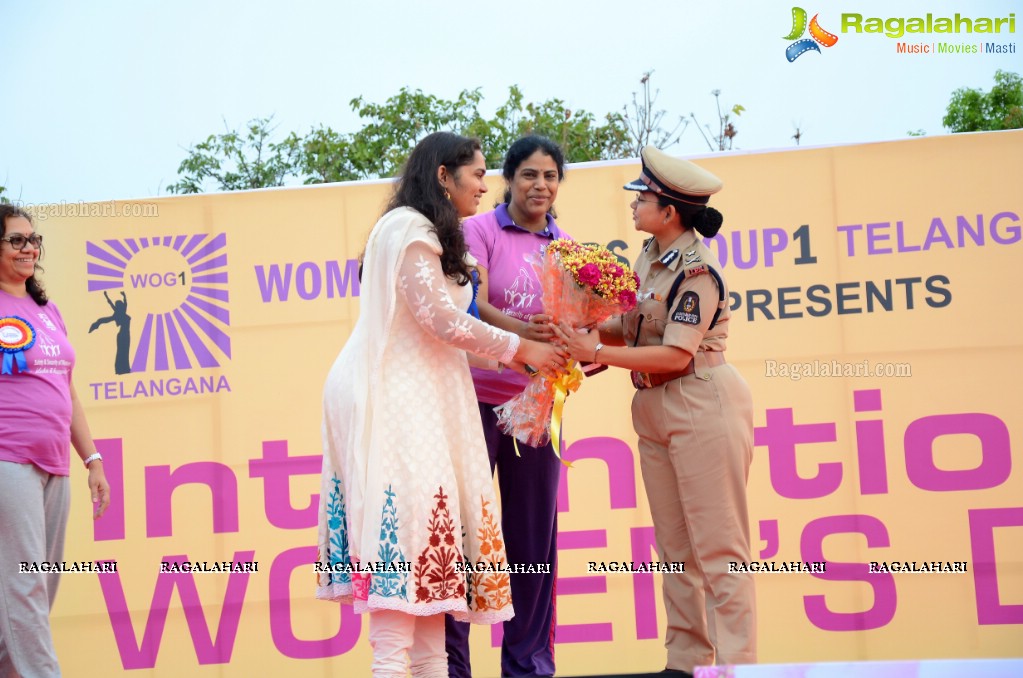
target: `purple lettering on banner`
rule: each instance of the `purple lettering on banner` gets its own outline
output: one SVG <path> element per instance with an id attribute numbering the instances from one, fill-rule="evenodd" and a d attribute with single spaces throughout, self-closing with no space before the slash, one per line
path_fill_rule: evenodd
<path id="1" fill-rule="evenodd" d="M 744 270 L 754 268 L 758 262 L 758 250 L 757 231 L 755 229 L 748 231 L 749 241 L 749 254 L 747 258 L 743 259 L 743 254 L 744 250 L 741 231 L 732 231 L 732 260 L 736 267 Z"/>
<path id="2" fill-rule="evenodd" d="M 295 475 L 319 475 L 322 467 L 322 455 L 310 455 L 298 457 L 289 457 L 287 441 L 263 441 L 263 458 L 250 460 L 249 465 L 249 477 L 264 479 L 264 508 L 267 519 L 274 526 L 283 529 L 302 529 L 315 526 L 318 520 L 319 493 L 311 494 L 307 505 L 300 509 L 293 508 L 290 496 L 290 478 Z"/>
<path id="3" fill-rule="evenodd" d="M 863 224 L 854 224 L 850 225 L 837 226 L 837 230 L 841 232 L 845 231 L 847 238 L 847 249 L 846 256 L 850 257 L 855 256 L 855 247 L 854 232 L 863 228 Z"/>
<path id="4" fill-rule="evenodd" d="M 653 573 L 634 573 L 633 578 L 633 589 L 637 640 L 659 638 L 659 631 L 657 621 L 657 598 Z M 657 550 L 655 534 L 653 526 L 635 527 L 630 529 L 632 559 L 634 563 L 657 559 Z"/>
<path id="5" fill-rule="evenodd" d="M 779 527 L 776 519 L 759 521 L 759 529 L 760 539 L 764 542 L 765 546 L 759 553 L 759 559 L 764 560 L 771 559 L 778 553 L 780 545 Z"/>
<path id="6" fill-rule="evenodd" d="M 868 255 L 883 254 L 888 254 L 892 253 L 892 249 L 888 247 L 883 248 L 875 245 L 879 242 L 890 240 L 890 236 L 887 232 L 891 226 L 890 222 L 866 223 L 867 249 Z"/>
<path id="7" fill-rule="evenodd" d="M 1023 236 L 1023 231 L 1020 224 L 1020 217 L 1016 214 L 1012 212 L 1000 212 L 991 218 L 989 223 L 992 240 L 1002 245 L 1013 244 L 1019 242 Z M 1004 219 L 1011 219 L 1015 222 L 1006 229 L 1007 237 L 1003 237 L 999 232 L 998 227 L 998 223 Z"/>
<path id="8" fill-rule="evenodd" d="M 284 266 L 283 273 L 279 264 L 272 264 L 266 268 L 260 265 L 254 267 L 262 302 L 267 303 L 272 302 L 275 292 L 279 301 L 287 301 L 289 296 L 293 265 L 289 263 Z"/>
<path id="9" fill-rule="evenodd" d="M 794 424 L 792 407 L 766 410 L 766 426 L 755 428 L 754 446 L 767 446 L 769 455 L 769 469 L 772 486 L 780 496 L 795 499 L 819 498 L 834 492 L 842 482 L 842 464 L 838 462 L 819 463 L 817 475 L 811 478 L 801 478 L 797 471 L 796 444 L 833 442 L 837 439 L 835 423 Z"/>
<path id="10" fill-rule="evenodd" d="M 601 623 L 569 624 L 557 624 L 555 635 L 557 643 L 604 642 L 613 640 L 613 630 L 611 622 Z M 567 550 L 607 547 L 607 530 L 587 530 L 559 532 L 557 545 L 558 551 Z M 559 577 L 555 583 L 558 596 L 567 595 L 597 593 L 606 593 L 606 576 L 566 577 Z"/>
<path id="11" fill-rule="evenodd" d="M 958 247 L 965 247 L 966 235 L 967 233 L 974 245 L 984 246 L 985 235 L 983 221 L 983 214 L 976 214 L 976 228 L 971 228 L 971 222 L 965 217 L 961 215 L 957 216 L 957 223 Z"/>
<path id="12" fill-rule="evenodd" d="M 768 228 L 763 230 L 764 236 L 764 267 L 772 267 L 774 264 L 774 254 L 783 252 L 787 247 L 789 240 L 788 233 L 784 229 L 778 228 Z"/>
<path id="13" fill-rule="evenodd" d="M 336 296 L 346 297 L 350 288 L 352 298 L 360 296 L 360 283 L 358 275 L 358 259 L 353 259 L 346 260 L 343 274 L 338 260 L 326 261 L 325 266 L 325 274 L 327 281 L 327 297 L 332 299 Z"/>
<path id="14" fill-rule="evenodd" d="M 1023 604 L 1002 604 L 999 597 L 997 565 L 999 561 L 995 552 L 994 529 L 1000 527 L 1023 528 L 1023 506 L 1009 508 L 973 509 L 968 511 L 978 620 L 978 625 L 1023 624 Z"/>
<path id="15" fill-rule="evenodd" d="M 897 252 L 913 252 L 921 250 L 920 245 L 909 245 L 905 244 L 904 235 L 904 226 L 903 221 L 900 220 L 896 222 L 897 244 Z"/>
<path id="16" fill-rule="evenodd" d="M 926 416 L 912 422 L 907 428 L 904 439 L 906 468 L 909 479 L 917 488 L 930 491 L 952 491 L 986 489 L 997 487 L 1009 478 L 1012 464 L 1009 432 L 1004 422 L 994 415 L 983 413 L 964 413 Z M 934 464 L 933 451 L 934 441 L 943 435 L 974 435 L 980 441 L 981 463 L 973 469 L 941 470 Z"/>
<path id="17" fill-rule="evenodd" d="M 97 574 L 123 667 L 127 670 L 151 668 L 155 666 L 173 591 L 176 587 L 182 603 L 182 607 L 199 665 L 230 663 L 250 574 L 246 572 L 233 572 L 227 575 L 228 580 L 215 640 L 211 635 L 192 572 L 170 572 L 158 574 L 149 613 L 140 643 L 132 623 L 119 572 Z M 255 551 L 234 552 L 233 560 L 237 562 L 252 562 Z M 163 557 L 163 563 L 182 563 L 190 561 L 187 555 Z M 130 609 L 139 609 L 136 604 Z"/>
<path id="18" fill-rule="evenodd" d="M 232 470 L 224 464 L 206 461 L 184 464 L 171 473 L 170 466 L 145 467 L 147 538 L 172 536 L 172 494 L 175 489 L 186 484 L 205 484 L 210 488 L 212 500 L 213 533 L 239 532 L 239 520 L 237 480 Z"/>
<path id="19" fill-rule="evenodd" d="M 890 573 L 870 573 L 868 564 L 836 562 L 828 560 L 826 572 L 812 573 L 813 577 L 831 581 L 866 582 L 873 590 L 873 606 L 866 611 L 849 613 L 835 612 L 829 609 L 824 595 L 804 596 L 804 608 L 808 619 L 814 626 L 827 631 L 859 631 L 880 628 L 890 623 L 894 617 L 897 606 L 897 595 L 894 578 Z M 839 534 L 861 534 L 866 538 L 868 548 L 887 547 L 891 545 L 885 524 L 875 517 L 867 515 L 839 515 L 819 518 L 808 523 L 802 532 L 800 549 L 802 559 L 806 562 L 824 562 L 823 545 L 825 538 Z"/>
<path id="20" fill-rule="evenodd" d="M 305 300 L 311 300 L 320 296 L 322 284 L 322 278 L 320 270 L 318 266 L 311 262 L 303 262 L 297 266 L 295 275 L 296 289 L 300 297 Z"/>
<path id="21" fill-rule="evenodd" d="M 857 444 L 857 451 L 861 494 L 888 494 L 888 482 L 883 424 L 882 419 L 857 421 L 855 425 Z M 881 393 L 880 389 L 854 391 L 854 408 L 856 412 L 880 411 L 882 407 Z"/>
<path id="22" fill-rule="evenodd" d="M 955 248 L 953 242 L 943 222 L 940 217 L 933 218 L 924 242 L 923 249 L 925 251 L 929 250 L 933 243 L 940 243 L 949 249 Z"/>
<path id="23" fill-rule="evenodd" d="M 361 632 L 361 615 L 356 615 L 350 606 L 337 604 L 340 617 L 338 631 L 331 637 L 320 640 L 303 640 L 295 636 L 292 624 L 291 595 L 291 578 L 296 569 L 304 568 L 311 572 L 313 563 L 318 559 L 315 545 L 290 549 L 282 552 L 274 559 L 269 576 L 269 599 L 271 636 L 275 646 L 284 656 L 297 659 L 316 659 L 338 656 L 349 652 L 358 642 Z M 304 576 L 306 571 L 299 574 Z"/>
<path id="24" fill-rule="evenodd" d="M 123 458 L 123 440 L 118 437 L 108 439 L 95 439 L 96 450 L 103 455 L 104 472 L 110 485 L 110 503 L 100 519 L 92 521 L 94 537 L 94 541 L 108 541 L 125 539 L 125 512 Z"/>
<path id="25" fill-rule="evenodd" d="M 608 469 L 610 507 L 614 509 L 637 508 L 637 494 L 634 456 L 631 448 L 622 440 L 610 437 L 591 437 L 582 439 L 569 445 L 562 453 L 564 460 L 571 462 L 583 459 L 599 459 L 605 462 Z M 569 512 L 568 471 L 560 474 L 558 497 L 558 512 Z"/>

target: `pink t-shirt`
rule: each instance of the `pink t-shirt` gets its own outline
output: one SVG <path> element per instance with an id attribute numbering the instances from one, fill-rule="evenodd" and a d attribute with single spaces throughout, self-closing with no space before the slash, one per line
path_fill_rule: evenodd
<path id="1" fill-rule="evenodd" d="M 72 411 L 70 391 L 72 370 L 75 362 L 75 353 L 68 341 L 65 325 L 60 312 L 52 301 L 41 307 L 29 297 L 16 297 L 0 290 L 0 335 L 7 345 L 16 344 L 23 327 L 17 320 L 3 321 L 12 317 L 28 323 L 35 336 L 35 342 L 23 355 L 28 371 L 21 371 L 16 355 L 3 354 L 3 368 L 0 372 L 0 399 L 3 403 L 3 413 L 0 417 L 0 461 L 34 464 L 42 470 L 54 475 L 70 475 L 70 428 Z"/>
<path id="2" fill-rule="evenodd" d="M 531 266 L 525 259 L 526 255 L 539 251 L 542 247 L 559 238 L 571 239 L 557 225 L 551 216 L 547 214 L 547 226 L 544 231 L 534 233 L 517 226 L 508 213 L 506 204 L 501 204 L 493 211 L 467 219 L 463 224 L 466 242 L 470 252 L 487 271 L 488 285 L 488 302 L 503 313 L 526 322 L 529 317 L 543 312 L 542 293 L 539 282 Z M 472 373 L 477 396 L 481 402 L 497 405 L 504 403 L 524 390 L 529 378 L 512 370 L 505 370 L 500 374 L 493 370 L 473 368 Z"/>

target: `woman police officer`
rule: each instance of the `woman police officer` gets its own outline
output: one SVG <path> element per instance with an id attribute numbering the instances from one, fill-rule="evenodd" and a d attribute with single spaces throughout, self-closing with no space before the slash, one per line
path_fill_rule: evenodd
<path id="1" fill-rule="evenodd" d="M 635 227 L 650 235 L 634 267 L 642 284 L 637 307 L 619 319 L 601 325 L 599 333 L 581 334 L 562 324 L 556 331 L 576 360 L 598 362 L 631 370 L 636 392 L 631 406 L 643 477 L 661 560 L 667 562 L 685 562 L 685 573 L 664 574 L 663 593 L 667 617 L 667 674 L 688 675 L 696 665 L 755 663 L 756 625 L 754 583 L 750 574 L 729 573 L 728 563 L 751 560 L 746 488 L 753 447 L 752 402 L 749 388 L 737 370 L 723 359 L 730 315 L 726 302 L 728 294 L 715 257 L 699 238 L 715 236 L 722 222 L 721 213 L 707 206 L 710 196 L 722 188 L 721 180 L 696 165 L 649 146 L 642 150 L 642 176 L 624 187 L 638 193 L 632 204 Z"/>

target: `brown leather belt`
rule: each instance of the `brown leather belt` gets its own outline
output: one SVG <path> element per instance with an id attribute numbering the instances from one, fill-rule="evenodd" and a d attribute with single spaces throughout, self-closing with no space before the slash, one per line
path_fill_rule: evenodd
<path id="1" fill-rule="evenodd" d="M 631 376 L 634 387 L 640 390 L 659 386 L 676 379 L 693 374 L 696 370 L 697 357 L 694 357 L 682 371 L 666 373 L 648 373 L 632 371 Z M 706 367 L 716 367 L 726 363 L 724 353 L 719 351 L 702 351 L 697 354 L 703 356 Z"/>

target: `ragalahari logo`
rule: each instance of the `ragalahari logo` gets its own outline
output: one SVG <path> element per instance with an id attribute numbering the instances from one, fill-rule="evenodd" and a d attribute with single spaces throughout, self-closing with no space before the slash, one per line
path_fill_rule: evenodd
<path id="1" fill-rule="evenodd" d="M 104 301 L 100 316 L 91 325 L 88 331 L 103 334 L 110 331 L 102 326 L 111 323 L 117 327 L 116 333 L 111 333 L 114 371 L 117 375 L 146 372 L 218 367 L 231 356 L 229 325 L 226 234 L 212 235 L 203 234 L 115 239 L 86 243 L 89 293 L 102 292 Z M 132 329 L 138 330 L 141 324 L 141 331 L 133 347 Z"/>
<path id="2" fill-rule="evenodd" d="M 783 39 L 790 40 L 797 40 L 786 48 L 785 54 L 788 61 L 793 62 L 800 56 L 808 51 L 822 52 L 817 44 L 826 47 L 832 47 L 837 43 L 838 37 L 822 28 L 817 21 L 819 15 L 815 14 L 807 26 L 807 12 L 799 7 L 792 7 L 792 31 Z M 811 37 L 799 39 L 808 29 Z"/>

